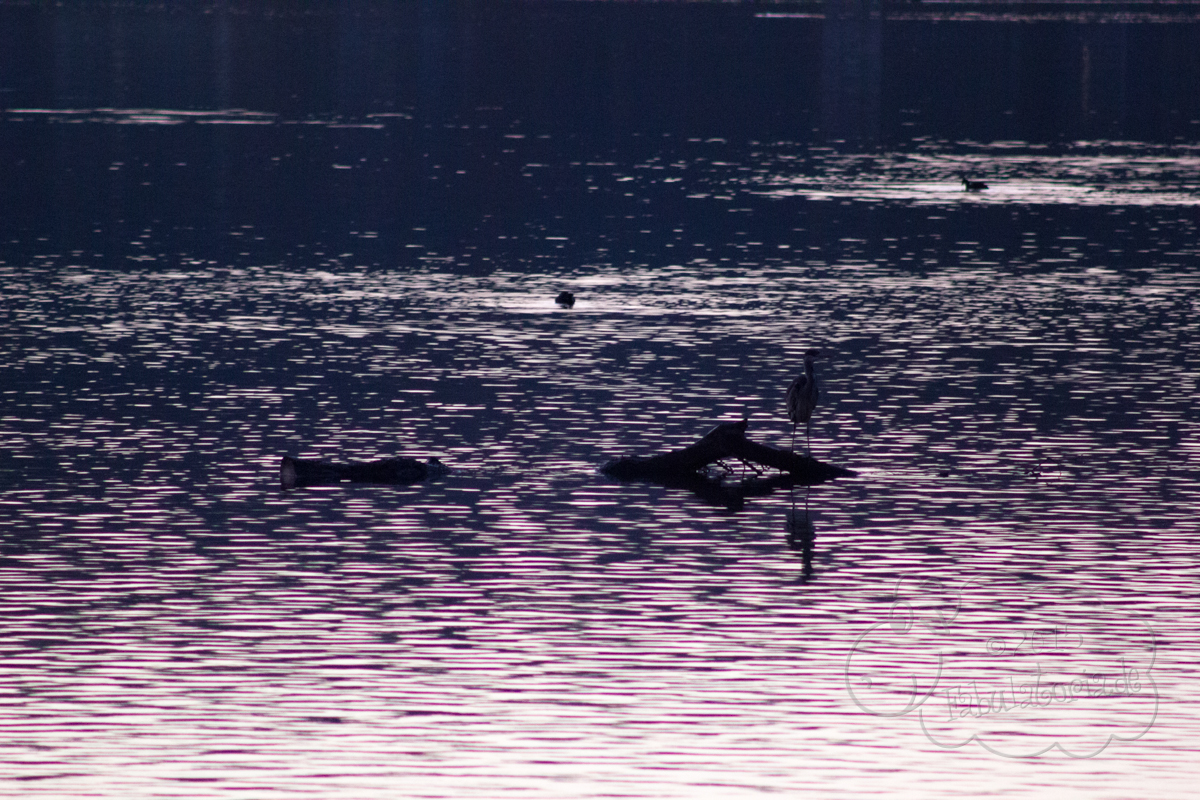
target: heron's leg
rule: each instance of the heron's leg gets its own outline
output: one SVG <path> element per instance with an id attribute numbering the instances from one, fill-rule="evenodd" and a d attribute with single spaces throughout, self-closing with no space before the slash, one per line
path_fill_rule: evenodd
<path id="1" fill-rule="evenodd" d="M 811 420 L 806 421 L 806 439 L 807 453 L 810 458 L 811 456 Z"/>
<path id="2" fill-rule="evenodd" d="M 793 422 L 793 428 L 791 444 L 791 450 L 794 454 L 794 443 L 797 423 Z"/>

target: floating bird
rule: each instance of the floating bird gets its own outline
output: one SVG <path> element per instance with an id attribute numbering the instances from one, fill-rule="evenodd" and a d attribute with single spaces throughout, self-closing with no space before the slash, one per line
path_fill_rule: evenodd
<path id="1" fill-rule="evenodd" d="M 793 422 L 792 448 L 793 453 L 796 427 L 800 422 L 806 423 L 806 438 L 810 455 L 811 453 L 810 435 L 811 431 L 810 420 L 818 400 L 818 389 L 814 372 L 814 359 L 820 356 L 820 350 L 810 349 L 805 352 L 805 371 L 791 383 L 786 395 L 786 402 L 789 419 Z"/>
<path id="2" fill-rule="evenodd" d="M 555 301 L 558 305 L 568 308 L 574 307 L 575 299 L 574 295 L 568 291 L 562 291 L 557 297 Z"/>
<path id="3" fill-rule="evenodd" d="M 988 189 L 989 187 L 987 183 L 983 181 L 979 181 L 971 180 L 964 176 L 962 176 L 962 181 L 965 191 L 979 191 Z"/>

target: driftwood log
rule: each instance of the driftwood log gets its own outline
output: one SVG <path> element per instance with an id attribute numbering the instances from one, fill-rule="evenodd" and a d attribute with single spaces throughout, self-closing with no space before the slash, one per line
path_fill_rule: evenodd
<path id="1" fill-rule="evenodd" d="M 333 463 L 319 460 L 300 459 L 284 456 L 282 460 L 280 474 L 282 488 L 286 490 L 304 486 L 336 484 L 345 481 L 378 484 L 407 484 L 417 482 L 446 473 L 449 469 L 435 457 L 423 462 L 410 458 L 398 457 L 366 462 Z"/>
<path id="2" fill-rule="evenodd" d="M 701 475 L 711 465 L 725 459 L 737 459 L 786 473 L 795 484 L 814 485 L 834 478 L 854 476 L 854 471 L 818 461 L 810 457 L 756 443 L 745 438 L 748 420 L 719 424 L 696 443 L 685 448 L 650 457 L 629 457 L 613 460 L 601 467 L 603 473 L 621 479 L 646 479 L 669 483 Z"/>

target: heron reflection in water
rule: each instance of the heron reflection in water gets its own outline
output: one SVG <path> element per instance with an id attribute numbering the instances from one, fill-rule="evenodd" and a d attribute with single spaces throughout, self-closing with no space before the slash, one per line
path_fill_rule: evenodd
<path id="1" fill-rule="evenodd" d="M 791 492 L 791 507 L 788 515 L 786 540 L 789 547 L 795 551 L 799 551 L 802 561 L 802 569 L 801 582 L 807 582 L 811 577 L 813 572 L 812 561 L 815 538 L 815 530 L 809 508 L 809 493 L 810 487 L 806 486 L 803 511 L 797 508 L 794 491 Z"/>
<path id="2" fill-rule="evenodd" d="M 797 425 L 802 422 L 806 424 L 806 439 L 808 454 L 811 455 L 811 417 L 818 401 L 818 389 L 814 371 L 814 361 L 820 354 L 820 350 L 810 349 L 805 352 L 804 373 L 796 378 L 789 387 L 786 397 L 787 413 L 793 425 L 791 449 L 794 453 L 794 439 Z"/>

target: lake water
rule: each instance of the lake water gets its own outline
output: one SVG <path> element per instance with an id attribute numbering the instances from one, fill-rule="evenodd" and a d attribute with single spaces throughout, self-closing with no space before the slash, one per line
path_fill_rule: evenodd
<path id="1" fill-rule="evenodd" d="M 1182 798 L 1200 778 L 1197 402 L 1200 388 L 1200 25 L 1184 5 L 1141 14 L 1063 12 L 1023 18 L 981 7 L 900 8 L 890 20 L 797 6 L 556 2 L 353 4 L 161 7 L 0 5 L 0 653 L 0 793 L 23 797 L 922 797 Z M 752 440 L 789 447 L 784 394 L 810 346 L 822 349 L 812 454 L 860 474 L 812 487 L 713 495 L 600 475 L 605 460 L 684 447 L 720 422 L 747 418 Z M 282 455 L 343 461 L 437 456 L 453 471 L 428 483 L 279 488 Z M 991 185 L 965 193 L 962 175 Z"/>

